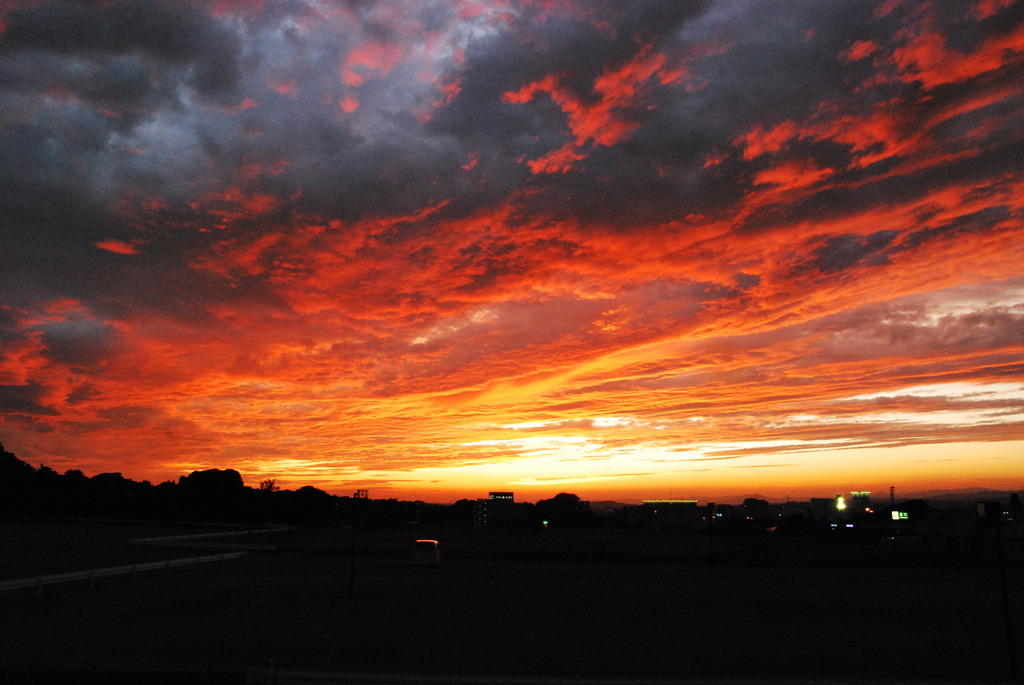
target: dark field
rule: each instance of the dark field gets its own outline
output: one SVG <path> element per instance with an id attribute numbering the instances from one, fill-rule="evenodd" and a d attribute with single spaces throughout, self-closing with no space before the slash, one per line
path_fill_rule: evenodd
<path id="1" fill-rule="evenodd" d="M 280 669 L 436 676 L 467 681 L 479 676 L 563 679 L 874 681 L 1005 682 L 1009 673 L 1003 605 L 996 565 L 989 559 L 882 557 L 869 548 L 749 539 L 716 541 L 710 564 L 706 536 L 624 531 L 539 531 L 528 533 L 448 531 L 358 531 L 353 564 L 348 530 L 299 530 L 250 538 L 282 546 L 275 552 L 249 552 L 244 559 L 96 584 L 1 594 L 0 681 L 33 682 L 100 674 L 120 682 L 245 682 L 247 668 L 273 665 Z M 125 564 L 213 551 L 131 547 L 131 539 L 208 531 L 118 524 L 16 522 L 0 524 L 0 578 Z M 416 537 L 441 538 L 446 558 L 439 567 L 412 566 L 407 560 Z M 1018 638 L 1024 630 L 1024 581 L 1019 563 L 1009 569 L 1010 595 Z"/>

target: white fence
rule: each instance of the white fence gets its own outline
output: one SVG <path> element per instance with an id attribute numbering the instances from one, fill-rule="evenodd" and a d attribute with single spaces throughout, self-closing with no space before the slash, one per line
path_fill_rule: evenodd
<path id="1" fill-rule="evenodd" d="M 130 575 L 133 580 L 138 574 L 155 571 L 168 571 L 182 567 L 191 567 L 203 564 L 241 558 L 245 556 L 245 552 L 226 553 L 154 562 L 150 562 L 64 573 L 43 575 L 4 581 L 0 581 L 0 592 L 35 588 L 38 594 L 42 594 L 44 586 L 65 584 L 85 581 L 92 585 L 99 579 Z"/>
<path id="2" fill-rule="evenodd" d="M 246 529 L 208 533 L 156 537 L 146 538 L 139 538 L 132 541 L 133 544 L 169 544 L 184 541 L 191 541 L 206 540 L 215 538 L 234 537 L 265 533 L 277 533 L 290 530 L 288 526 L 274 526 L 272 527 L 253 529 Z"/>
<path id="3" fill-rule="evenodd" d="M 246 536 L 254 534 L 277 533 L 290 530 L 286 525 L 267 528 L 196 534 L 143 538 L 132 540 L 132 545 L 169 546 L 199 548 L 212 548 L 259 551 L 268 551 L 277 549 L 277 545 L 246 543 L 233 543 L 220 541 L 220 538 Z"/>

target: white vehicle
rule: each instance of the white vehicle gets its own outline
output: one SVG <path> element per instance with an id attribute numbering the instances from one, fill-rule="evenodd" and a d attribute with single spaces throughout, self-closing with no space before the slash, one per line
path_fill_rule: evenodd
<path id="1" fill-rule="evenodd" d="M 414 564 L 426 564 L 435 565 L 440 563 L 441 559 L 441 555 L 440 546 L 437 540 L 420 539 L 415 541 L 413 551 L 413 558 L 412 560 Z"/>

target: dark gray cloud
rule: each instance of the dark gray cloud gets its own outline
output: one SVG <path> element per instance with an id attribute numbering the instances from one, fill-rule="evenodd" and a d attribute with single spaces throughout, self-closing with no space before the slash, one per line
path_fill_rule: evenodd
<path id="1" fill-rule="evenodd" d="M 141 145 L 134 138 L 162 112 L 182 112 L 185 87 L 201 100 L 222 103 L 236 101 L 239 73 L 237 36 L 199 6 L 148 2 L 99 4 L 76 2 L 37 3 L 3 14 L 4 33 L 0 37 L 0 145 L 6 151 L 0 163 L 0 232 L 7 248 L 0 254 L 0 282 L 7 293 L 17 293 L 22 301 L 68 295 L 88 299 L 88 293 L 109 289 L 109 255 L 93 247 L 96 242 L 111 238 L 131 239 L 138 235 L 112 203 L 137 188 L 153 190 L 161 174 L 147 174 L 136 161 Z M 166 159 L 154 164 L 166 168 Z"/>
<path id="2" fill-rule="evenodd" d="M 910 301 L 898 304 L 867 307 L 832 317 L 822 322 L 826 330 L 831 329 L 821 348 L 823 355 L 845 359 L 866 359 L 884 353 L 888 355 L 927 358 L 935 356 L 938 364 L 947 364 L 950 360 L 941 357 L 946 353 L 966 354 L 1009 349 L 1024 335 L 1024 311 L 1019 307 L 985 307 L 962 313 L 945 313 L 941 305 Z M 815 356 L 810 356 L 805 362 L 812 365 L 820 360 Z M 949 294 L 954 303 L 957 295 Z"/>
<path id="3" fill-rule="evenodd" d="M 94 321 L 64 321 L 46 325 L 42 333 L 41 339 L 46 348 L 46 354 L 54 362 L 65 364 L 74 371 L 97 372 L 104 361 L 117 354 L 118 350 L 116 329 L 109 325 Z"/>
<path id="4" fill-rule="evenodd" d="M 129 2 L 95 3 L 68 0 L 30 6 L 9 12 L 5 19 L 6 29 L 0 47 L 0 53 L 25 52 L 54 56 L 66 56 L 74 61 L 88 60 L 81 82 L 69 81 L 68 85 L 80 84 L 79 95 L 94 95 L 93 101 L 109 104 L 134 99 L 152 83 L 152 74 L 137 62 L 110 60 L 117 57 L 140 56 L 158 64 L 183 68 L 183 81 L 204 97 L 222 97 L 232 94 L 239 78 L 237 38 L 201 8 L 190 4 L 152 0 Z"/>
<path id="5" fill-rule="evenodd" d="M 951 221 L 945 221 L 934 208 L 929 208 L 921 212 L 918 216 L 921 228 L 908 234 L 897 249 L 914 249 L 935 240 L 954 238 L 958 235 L 991 231 L 992 227 L 1008 221 L 1012 222 L 1021 218 L 1004 205 L 997 205 L 959 216 Z"/>
<path id="6" fill-rule="evenodd" d="M 68 405 L 75 405 L 101 397 L 102 394 L 93 383 L 84 383 L 72 389 L 66 396 L 65 401 Z"/>
<path id="7" fill-rule="evenodd" d="M 21 385 L 0 385 L 0 412 L 15 414 L 22 414 L 46 416 L 55 416 L 60 414 L 53 408 L 43 404 L 46 390 L 41 384 L 33 382 Z"/>
<path id="8" fill-rule="evenodd" d="M 862 264 L 874 266 L 887 264 L 886 250 L 898 235 L 897 231 L 879 231 L 866 236 L 861 236 L 848 234 L 829 238 L 814 254 L 813 267 L 826 273 L 846 270 L 855 265 Z"/>

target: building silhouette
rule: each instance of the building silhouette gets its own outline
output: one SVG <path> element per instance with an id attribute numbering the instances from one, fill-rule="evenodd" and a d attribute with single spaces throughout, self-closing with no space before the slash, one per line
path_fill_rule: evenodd
<path id="1" fill-rule="evenodd" d="M 488 498 L 477 499 L 474 504 L 473 528 L 478 530 L 496 526 L 508 525 L 519 520 L 518 509 L 515 504 L 514 493 L 506 491 L 489 492 Z"/>

